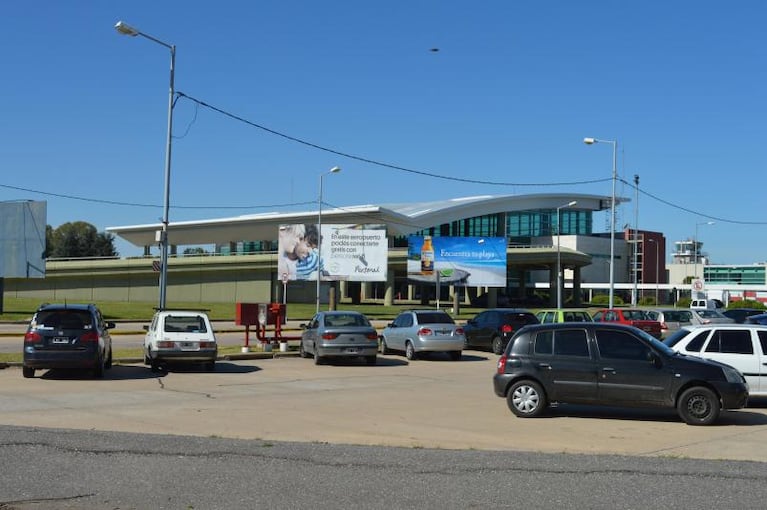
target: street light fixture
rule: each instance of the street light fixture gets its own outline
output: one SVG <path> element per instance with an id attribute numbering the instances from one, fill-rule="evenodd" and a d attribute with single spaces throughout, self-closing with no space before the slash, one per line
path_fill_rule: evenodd
<path id="1" fill-rule="evenodd" d="M 695 228 L 695 237 L 693 241 L 694 247 L 694 255 L 693 259 L 694 267 L 694 279 L 697 279 L 698 252 L 698 227 L 701 225 L 714 225 L 716 222 L 710 221 L 704 222 L 696 223 Z"/>
<path id="2" fill-rule="evenodd" d="M 163 310 L 166 306 L 168 251 L 168 232 L 170 197 L 170 185 L 172 142 L 173 104 L 174 90 L 175 46 L 164 42 L 140 31 L 119 20 L 114 27 L 118 33 L 134 37 L 139 35 L 169 49 L 171 57 L 170 66 L 170 81 L 169 90 L 165 164 L 164 183 L 164 198 L 162 228 L 159 241 L 161 248 L 160 287 L 159 309 Z"/>
<path id="3" fill-rule="evenodd" d="M 556 208 L 557 214 L 557 308 L 562 309 L 562 295 L 563 277 L 562 272 L 560 250 L 561 218 L 560 213 L 561 209 L 571 207 L 576 205 L 578 201 L 572 201 Z"/>
<path id="4" fill-rule="evenodd" d="M 615 224 L 616 218 L 615 212 L 616 202 L 617 159 L 617 141 L 604 140 L 593 138 L 584 138 L 584 143 L 588 145 L 599 143 L 608 143 L 613 145 L 612 179 L 611 212 L 610 235 L 609 286 L 609 308 L 613 308 L 614 304 L 614 288 L 615 284 L 614 279 Z"/>
<path id="5" fill-rule="evenodd" d="M 321 229 L 322 221 L 322 212 L 323 190 L 323 180 L 324 176 L 340 172 L 342 168 L 335 166 L 327 172 L 320 174 L 319 179 L 318 211 L 318 241 L 317 245 L 318 251 L 318 259 L 316 283 L 316 313 L 318 313 L 320 308 L 320 298 L 321 278 L 322 260 L 321 255 L 322 233 Z"/>

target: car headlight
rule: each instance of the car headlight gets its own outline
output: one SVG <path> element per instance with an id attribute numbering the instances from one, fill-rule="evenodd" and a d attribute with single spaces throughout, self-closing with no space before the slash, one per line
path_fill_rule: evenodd
<path id="1" fill-rule="evenodd" d="M 731 367 L 722 367 L 726 380 L 731 383 L 744 383 L 745 379 L 739 371 Z"/>

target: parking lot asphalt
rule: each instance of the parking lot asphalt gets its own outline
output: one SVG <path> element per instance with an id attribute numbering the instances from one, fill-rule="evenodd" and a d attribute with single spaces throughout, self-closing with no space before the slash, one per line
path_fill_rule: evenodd
<path id="1" fill-rule="evenodd" d="M 377 367 L 351 362 L 315 366 L 310 358 L 284 357 L 219 362 L 215 373 L 180 367 L 159 374 L 138 363 L 112 367 L 103 380 L 90 379 L 88 374 L 63 371 L 39 371 L 34 379 L 24 379 L 16 366 L 0 370 L 0 423 L 7 425 L 272 440 L 428 448 L 606 454 L 767 461 L 767 402 L 755 402 L 747 409 L 725 412 L 715 426 L 694 427 L 683 424 L 673 410 L 616 409 L 581 406 L 559 406 L 538 419 L 514 418 L 504 400 L 493 395 L 491 380 L 497 357 L 487 352 L 467 351 L 458 363 L 438 355 L 410 363 L 402 356 L 380 356 Z"/>

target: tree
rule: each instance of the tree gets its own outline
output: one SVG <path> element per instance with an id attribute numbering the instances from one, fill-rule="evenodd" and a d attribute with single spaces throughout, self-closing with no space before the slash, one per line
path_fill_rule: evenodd
<path id="1" fill-rule="evenodd" d="M 183 255 L 186 256 L 194 256 L 207 255 L 209 254 L 204 248 L 200 247 L 196 247 L 192 248 L 187 248 L 183 251 Z"/>
<path id="2" fill-rule="evenodd" d="M 119 255 L 114 246 L 114 235 L 105 232 L 99 233 L 93 225 L 82 221 L 64 223 L 54 230 L 49 225 L 46 229 L 46 256 L 56 258 L 85 257 L 111 257 Z"/>

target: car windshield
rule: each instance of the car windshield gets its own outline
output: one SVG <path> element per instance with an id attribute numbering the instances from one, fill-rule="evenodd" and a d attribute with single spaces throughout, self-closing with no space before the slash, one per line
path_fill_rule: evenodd
<path id="1" fill-rule="evenodd" d="M 439 323 L 450 324 L 454 324 L 453 320 L 448 314 L 439 312 L 420 312 L 416 314 L 420 324 L 432 324 Z"/>
<path id="2" fill-rule="evenodd" d="M 178 316 L 170 315 L 165 318 L 164 331 L 167 332 L 185 332 L 206 333 L 207 330 L 204 318 L 200 316 Z"/>
<path id="3" fill-rule="evenodd" d="M 681 328 L 663 340 L 663 344 L 670 348 L 675 345 L 691 331 L 685 328 Z"/>
<path id="4" fill-rule="evenodd" d="M 647 320 L 648 317 L 645 311 L 639 310 L 624 310 L 624 316 L 629 320 Z"/>
<path id="5" fill-rule="evenodd" d="M 35 323 L 35 327 L 42 328 L 69 329 L 89 329 L 93 326 L 90 312 L 86 310 L 62 310 L 44 310 L 37 313 Z"/>
<path id="6" fill-rule="evenodd" d="M 370 326 L 369 322 L 362 314 L 330 314 L 325 316 L 324 322 L 325 326 L 333 327 L 352 326 Z"/>

